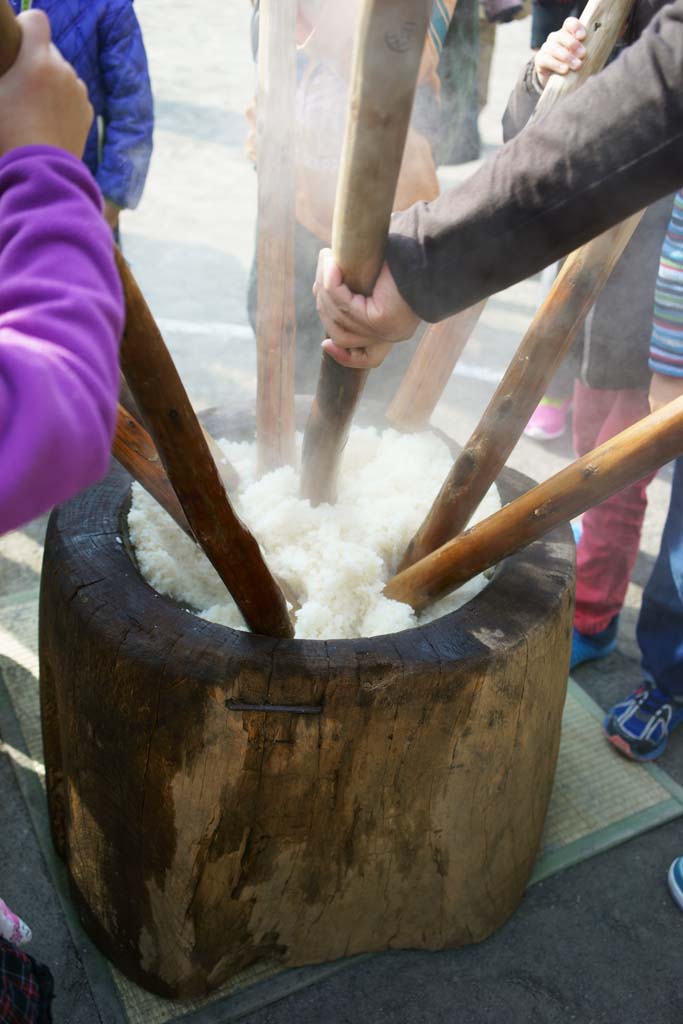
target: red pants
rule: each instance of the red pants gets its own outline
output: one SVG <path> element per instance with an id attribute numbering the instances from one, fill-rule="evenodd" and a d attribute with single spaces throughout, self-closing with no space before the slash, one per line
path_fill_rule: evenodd
<path id="1" fill-rule="evenodd" d="M 582 634 L 593 634 L 602 631 L 621 610 L 632 571 L 638 554 L 642 527 L 647 504 L 646 489 L 654 474 L 624 489 L 585 513 L 582 518 L 583 532 L 577 548 L 577 587 L 574 625 Z M 575 450 L 580 457 L 648 414 L 649 409 L 646 390 L 601 390 L 589 388 L 577 380 L 575 384 L 573 425 Z"/>

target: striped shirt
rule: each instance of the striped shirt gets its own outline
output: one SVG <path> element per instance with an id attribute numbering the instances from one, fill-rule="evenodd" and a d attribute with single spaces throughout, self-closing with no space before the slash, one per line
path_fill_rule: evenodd
<path id="1" fill-rule="evenodd" d="M 675 196 L 672 214 L 662 248 L 656 285 L 652 336 L 650 346 L 649 366 L 651 371 L 670 376 L 683 377 L 683 189 Z"/>

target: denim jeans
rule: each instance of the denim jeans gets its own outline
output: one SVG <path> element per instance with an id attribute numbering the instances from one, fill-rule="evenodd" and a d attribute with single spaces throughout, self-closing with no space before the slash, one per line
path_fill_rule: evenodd
<path id="1" fill-rule="evenodd" d="M 674 462 L 674 472 L 669 509 L 658 556 L 644 592 L 637 628 L 637 637 L 642 656 L 642 663 L 645 676 L 683 703 L 683 456 Z"/>
<path id="2" fill-rule="evenodd" d="M 635 482 L 586 512 L 582 518 L 583 531 L 577 547 L 577 580 L 574 624 L 579 632 L 589 635 L 602 632 L 621 611 L 639 550 L 642 527 L 647 505 L 646 489 L 654 473 Z M 649 413 L 647 391 L 632 389 L 609 390 L 590 388 L 577 380 L 574 390 L 573 436 L 576 455 L 582 457 Z"/>

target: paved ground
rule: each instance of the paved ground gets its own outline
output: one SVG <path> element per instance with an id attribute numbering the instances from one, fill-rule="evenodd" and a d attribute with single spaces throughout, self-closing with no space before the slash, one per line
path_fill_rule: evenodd
<path id="1" fill-rule="evenodd" d="M 396 1024 L 516 1022 L 641 1022 L 671 1024 L 683 1020 L 683 990 L 679 984 L 683 919 L 668 898 L 663 879 L 671 858 L 683 850 L 681 825 L 675 822 L 534 887 L 516 916 L 501 932 L 477 948 L 434 955 L 407 953 L 377 957 L 248 1018 L 250 1024 L 391 1022 Z M 137 0 L 136 6 L 146 34 L 156 94 L 157 124 L 155 153 L 147 192 L 139 210 L 123 217 L 124 248 L 165 333 L 196 405 L 231 404 L 253 395 L 255 384 L 254 344 L 246 325 L 245 288 L 254 241 L 255 175 L 243 155 L 244 109 L 252 93 L 254 77 L 248 37 L 250 5 L 244 0 L 211 5 L 205 0 Z M 56 1024 L 95 1024 L 102 1019 L 95 1010 L 79 960 L 46 879 L 44 866 L 8 764 L 0 759 L 2 895 L 25 913 L 35 929 L 34 954 L 52 965 L 58 984 Z M 447 392 L 436 419 L 462 441 L 476 422 L 534 310 L 538 285 L 528 281 L 490 302 Z M 642 587 L 654 557 L 668 498 L 666 473 L 654 483 L 641 554 L 623 618 L 619 650 L 598 668 L 579 670 L 577 680 L 605 707 L 638 679 L 634 625 Z M 481 120 L 487 153 L 499 143 L 499 120 L 505 99 L 526 52 L 529 22 L 505 26 L 500 32 L 493 72 L 492 100 Z M 31 588 L 38 578 L 42 524 L 0 540 L 0 584 L 3 592 Z M 560 468 L 571 454 L 568 440 L 545 446 L 523 440 L 511 461 L 538 479 Z M 683 741 L 662 759 L 662 766 L 683 784 Z M 443 169 L 444 184 L 453 184 L 474 167 Z M 17 570 L 18 549 L 30 552 L 28 567 Z"/>

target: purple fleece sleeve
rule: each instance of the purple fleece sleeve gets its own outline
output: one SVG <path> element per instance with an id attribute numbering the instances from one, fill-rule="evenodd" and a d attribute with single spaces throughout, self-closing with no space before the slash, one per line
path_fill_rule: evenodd
<path id="1" fill-rule="evenodd" d="M 14 150 L 0 160 L 0 533 L 20 525 L 99 479 L 107 470 L 115 422 L 118 387 L 118 346 L 123 324 L 122 290 L 114 263 L 111 233 L 102 216 L 100 192 L 83 164 L 65 152 L 45 145 Z"/>

